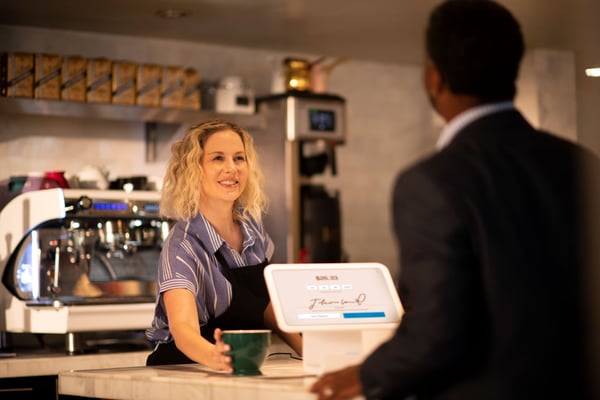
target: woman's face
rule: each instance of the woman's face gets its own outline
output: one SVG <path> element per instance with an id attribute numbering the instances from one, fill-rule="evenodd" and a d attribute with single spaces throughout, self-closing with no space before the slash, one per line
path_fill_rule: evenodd
<path id="1" fill-rule="evenodd" d="M 205 141 L 204 152 L 201 163 L 203 170 L 203 175 L 201 185 L 201 189 L 203 194 L 203 198 L 208 201 L 223 201 L 233 203 L 243 192 L 246 186 L 248 175 L 248 166 L 242 140 L 236 132 L 229 130 L 225 130 L 214 133 Z"/>

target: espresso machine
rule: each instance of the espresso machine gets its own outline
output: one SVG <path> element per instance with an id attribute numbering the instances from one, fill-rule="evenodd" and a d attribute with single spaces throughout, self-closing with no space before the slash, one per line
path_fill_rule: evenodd
<path id="1" fill-rule="evenodd" d="M 264 218 L 264 225 L 275 243 L 275 253 L 272 261 L 276 263 L 321 262 L 344 262 L 341 234 L 340 194 L 316 182 L 316 177 L 323 174 L 337 175 L 335 148 L 344 143 L 346 138 L 345 100 L 340 96 L 329 94 L 317 94 L 307 91 L 292 91 L 257 99 L 257 112 L 266 119 L 265 128 L 251 131 L 265 175 L 265 189 L 269 198 L 269 209 Z"/>
<path id="2" fill-rule="evenodd" d="M 70 189 L 53 188 L 13 194 L 0 200 L 0 274 L 2 281 L 0 288 L 0 332 L 2 336 L 2 348 L 10 347 L 7 338 L 21 333 L 38 334 L 64 334 L 66 353 L 80 353 L 78 335 L 87 332 L 142 330 L 150 326 L 153 317 L 156 295 L 156 273 L 160 250 L 169 230 L 169 222 L 159 217 L 158 192 L 143 191 Z"/>

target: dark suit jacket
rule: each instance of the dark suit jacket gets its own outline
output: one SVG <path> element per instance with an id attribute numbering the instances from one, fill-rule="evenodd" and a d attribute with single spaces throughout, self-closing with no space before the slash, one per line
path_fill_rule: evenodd
<path id="1" fill-rule="evenodd" d="M 415 393 L 418 398 L 453 399 L 526 399 L 549 398 L 574 399 L 583 397 L 583 359 L 582 262 L 582 224 L 583 214 L 581 174 L 583 162 L 595 162 L 592 155 L 571 143 L 535 129 L 515 109 L 485 116 L 465 127 L 446 148 L 408 170 L 396 179 L 393 201 L 393 221 L 401 256 L 399 291 L 406 313 L 396 335 L 367 358 L 359 371 L 367 398 L 399 399 Z"/>

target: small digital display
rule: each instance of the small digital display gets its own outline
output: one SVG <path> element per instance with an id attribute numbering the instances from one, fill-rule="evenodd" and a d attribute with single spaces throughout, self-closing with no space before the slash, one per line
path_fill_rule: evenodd
<path id="1" fill-rule="evenodd" d="M 94 202 L 93 207 L 94 210 L 105 211 L 127 211 L 128 209 L 128 205 L 127 203 L 119 202 Z"/>
<path id="2" fill-rule="evenodd" d="M 144 205 L 144 211 L 149 212 L 159 212 L 160 208 L 159 204 L 157 203 L 149 203 Z"/>
<path id="3" fill-rule="evenodd" d="M 330 110 L 323 110 L 313 108 L 309 110 L 310 122 L 309 126 L 311 131 L 330 132 L 334 132 L 336 128 L 335 112 Z"/>

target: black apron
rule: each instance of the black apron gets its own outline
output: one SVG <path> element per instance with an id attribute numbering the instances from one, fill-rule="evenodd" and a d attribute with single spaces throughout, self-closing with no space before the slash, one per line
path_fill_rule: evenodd
<path id="1" fill-rule="evenodd" d="M 221 265 L 223 273 L 230 283 L 232 292 L 232 298 L 228 309 L 218 317 L 210 319 L 207 323 L 201 327 L 201 335 L 210 342 L 214 343 L 214 331 L 217 327 L 223 330 L 230 329 L 265 329 L 263 313 L 269 302 L 269 297 L 264 278 L 263 271 L 268 263 L 267 259 L 260 264 L 231 269 L 222 254 L 218 251 L 214 254 Z M 147 358 L 146 365 L 186 364 L 195 362 L 186 356 L 175 346 L 175 341 L 167 343 L 161 343 L 156 348 Z"/>

